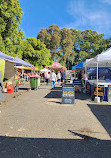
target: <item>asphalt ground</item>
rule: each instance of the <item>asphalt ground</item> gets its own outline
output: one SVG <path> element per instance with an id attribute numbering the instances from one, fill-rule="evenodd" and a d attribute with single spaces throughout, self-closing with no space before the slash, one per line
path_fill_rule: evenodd
<path id="1" fill-rule="evenodd" d="M 61 99 L 62 91 L 60 86 L 56 85 L 56 88 L 52 90 L 50 85 L 42 84 L 39 89 L 35 90 L 29 90 L 22 94 L 17 97 L 10 97 L 5 105 L 0 107 L 1 112 L 0 115 L 0 158 L 55 158 L 111 158 L 111 104 L 104 102 L 97 104 L 91 101 L 89 96 L 81 92 L 76 93 L 75 104 L 61 104 Z"/>

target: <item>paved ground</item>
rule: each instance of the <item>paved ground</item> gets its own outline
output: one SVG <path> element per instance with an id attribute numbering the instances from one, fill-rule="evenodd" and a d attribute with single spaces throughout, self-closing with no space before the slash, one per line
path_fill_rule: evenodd
<path id="1" fill-rule="evenodd" d="M 30 90 L 20 96 L 15 98 L 12 97 L 11 96 L 6 105 L 0 107 L 1 111 L 0 116 L 0 158 L 55 158 L 111 158 L 111 104 L 107 103 L 94 104 L 86 94 L 80 93 L 76 93 L 76 99 L 75 104 L 71 105 L 67 104 L 68 105 L 61 104 L 61 87 L 57 87 L 53 90 L 50 90 L 50 86 L 43 85 L 37 90 Z"/>
<path id="2" fill-rule="evenodd" d="M 20 85 L 18 89 L 19 89 L 18 92 L 10 93 L 11 94 L 7 93 L 4 93 L 5 101 L 7 102 L 11 100 L 13 98 L 15 98 L 25 93 L 30 90 L 30 83 L 29 82 L 25 82 L 25 84 L 24 85 Z"/>

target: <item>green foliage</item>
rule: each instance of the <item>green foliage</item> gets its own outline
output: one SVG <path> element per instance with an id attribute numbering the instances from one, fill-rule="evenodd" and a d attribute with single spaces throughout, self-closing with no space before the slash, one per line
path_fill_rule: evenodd
<path id="1" fill-rule="evenodd" d="M 94 57 L 95 56 L 105 50 L 111 46 L 111 39 L 103 39 L 104 35 L 103 34 L 99 34 L 95 31 L 89 30 L 82 31 L 74 29 L 75 28 L 70 29 L 66 28 L 60 29 L 58 25 L 54 25 L 54 24 L 45 29 L 41 29 L 40 33 L 38 34 L 37 39 L 30 37 L 29 37 L 25 40 L 24 32 L 20 29 L 20 24 L 22 16 L 22 10 L 20 7 L 19 0 L 1 0 L 0 3 L 0 51 L 7 54 L 11 56 L 17 56 L 22 59 L 29 62 L 34 65 L 39 67 L 42 68 L 42 66 L 50 65 L 52 63 L 53 59 L 58 61 L 63 65 L 67 67 L 68 69 L 71 68 L 72 64 L 76 64 L 82 61 L 85 61 L 85 59 Z"/>
<path id="2" fill-rule="evenodd" d="M 109 41 L 108 43 L 103 37 L 104 36 L 103 34 L 99 34 L 95 31 L 89 30 L 81 31 L 80 30 L 78 34 L 76 31 L 72 29 L 71 28 L 71 33 L 72 31 L 73 35 L 76 35 L 77 33 L 77 36 L 74 41 L 74 47 L 76 54 L 75 58 L 75 62 L 84 61 L 88 58 L 91 58 L 102 52 L 102 51 L 107 49 L 109 45 Z M 79 61 L 78 59 L 79 57 Z"/>
<path id="3" fill-rule="evenodd" d="M 5 52 L 5 47 L 1 34 L 0 37 L 0 51 Z"/>
<path id="4" fill-rule="evenodd" d="M 45 44 L 38 39 L 37 39 L 30 37 L 25 40 L 27 41 L 24 41 L 24 45 L 23 56 L 23 60 L 28 61 L 32 64 L 39 67 L 50 65 L 52 62 L 51 57 L 50 50 L 46 48 Z"/>
<path id="5" fill-rule="evenodd" d="M 21 21 L 22 15 L 22 10 L 19 5 L 19 1 L 17 0 L 1 0 L 0 3 L 0 22 L 1 26 L 0 31 L 1 34 L 3 39 L 4 39 L 12 35 L 16 30 L 18 28 Z"/>
<path id="6" fill-rule="evenodd" d="M 22 10 L 19 5 L 19 1 L 17 0 L 1 0 L 0 3 L 0 35 L 0 50 L 5 53 L 11 56 L 17 56 L 21 58 L 22 58 L 22 44 L 24 37 L 24 32 L 19 28 L 22 16 Z"/>
<path id="7" fill-rule="evenodd" d="M 65 28 L 61 29 L 56 25 L 52 25 L 48 27 L 50 28 L 42 29 L 40 32 L 37 37 L 39 39 L 44 43 L 47 45 L 45 46 L 51 50 L 52 59 L 53 58 L 61 63 L 61 64 L 65 66 L 69 69 L 73 63 L 76 64 L 82 61 L 84 61 L 88 58 L 91 58 L 105 50 L 109 47 L 109 40 L 106 40 L 102 37 L 104 36 L 103 34 L 99 34 L 95 31 L 89 30 L 82 31 L 78 30 L 72 28 L 72 29 Z"/>
<path id="8" fill-rule="evenodd" d="M 45 44 L 48 49 L 50 49 L 52 57 L 54 58 L 55 56 L 57 59 L 58 56 L 57 55 L 59 50 L 58 50 L 60 43 L 61 38 L 60 34 L 60 30 L 58 25 L 50 25 L 52 26 L 48 26 L 50 27 L 46 29 L 41 29 L 41 30 L 37 37 L 39 39 Z"/>
<path id="9" fill-rule="evenodd" d="M 68 70 L 70 66 L 70 63 L 72 63 L 74 59 L 73 43 L 73 37 L 69 29 L 65 28 L 63 28 L 63 30 L 62 28 L 60 32 L 61 36 L 61 44 L 60 42 L 61 46 L 61 53 L 63 54 L 62 57 L 64 57 L 59 60 L 63 59 L 62 60 L 62 62 L 65 67 L 67 65 Z"/>

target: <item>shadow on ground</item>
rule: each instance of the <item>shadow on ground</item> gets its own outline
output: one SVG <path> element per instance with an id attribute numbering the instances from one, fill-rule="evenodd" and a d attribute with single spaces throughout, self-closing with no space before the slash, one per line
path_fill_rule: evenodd
<path id="1" fill-rule="evenodd" d="M 75 92 L 75 99 L 82 100 L 91 100 L 91 98 L 88 94 L 81 92 Z"/>
<path id="2" fill-rule="evenodd" d="M 22 90 L 27 91 L 25 90 L 30 90 L 32 88 L 21 87 L 23 88 L 18 88 L 18 90 Z"/>
<path id="3" fill-rule="evenodd" d="M 96 104 L 88 104 L 89 107 L 93 113 L 102 125 L 106 130 L 110 136 L 111 138 L 111 105 Z"/>
<path id="4" fill-rule="evenodd" d="M 51 89 L 50 93 L 49 93 L 44 97 L 47 98 L 62 98 L 62 87 L 56 87 L 53 89 Z"/>
<path id="5" fill-rule="evenodd" d="M 53 89 L 51 89 L 50 93 L 49 93 L 44 97 L 47 98 L 62 98 L 62 87 L 56 87 Z M 75 99 L 84 100 L 89 100 L 90 99 L 91 101 L 91 97 L 87 94 L 80 92 L 75 92 Z"/>
<path id="6" fill-rule="evenodd" d="M 44 158 L 110 158 L 111 156 L 111 141 L 105 140 L 101 140 L 94 138 L 84 139 L 85 137 L 80 134 L 69 131 L 72 134 L 80 136 L 82 139 L 66 139 L 40 138 L 29 138 L 11 137 L 7 137 L 1 136 L 0 139 L 0 158 Z"/>

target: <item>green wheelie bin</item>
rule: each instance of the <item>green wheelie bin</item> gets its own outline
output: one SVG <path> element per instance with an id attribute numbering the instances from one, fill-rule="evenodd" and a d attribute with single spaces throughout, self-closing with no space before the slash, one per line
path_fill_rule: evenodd
<path id="1" fill-rule="evenodd" d="M 37 77 L 35 76 L 30 76 L 30 82 L 31 90 L 33 90 L 37 88 Z"/>

